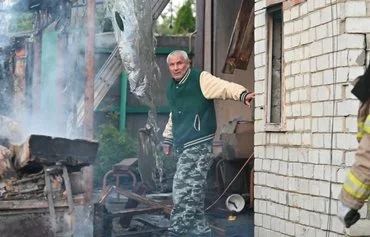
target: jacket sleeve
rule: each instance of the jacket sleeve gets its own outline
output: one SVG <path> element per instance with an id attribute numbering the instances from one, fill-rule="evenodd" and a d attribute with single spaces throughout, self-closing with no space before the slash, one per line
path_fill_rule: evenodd
<path id="1" fill-rule="evenodd" d="M 163 143 L 166 144 L 172 145 L 173 144 L 173 140 L 172 125 L 172 113 L 170 113 L 169 116 L 169 118 L 164 130 L 163 133 L 164 140 Z"/>
<path id="2" fill-rule="evenodd" d="M 345 181 L 342 188 L 339 198 L 342 203 L 346 206 L 353 209 L 358 210 L 363 206 L 364 202 L 370 195 L 370 133 L 366 132 L 360 142 L 357 150 L 355 154 L 355 162 L 348 173 Z M 367 119 L 370 123 L 370 114 Z"/>
<path id="3" fill-rule="evenodd" d="M 244 87 L 238 84 L 224 80 L 214 76 L 206 71 L 203 71 L 200 76 L 200 84 L 201 90 L 205 98 L 210 99 L 236 100 L 239 100 L 245 103 L 245 97 L 249 94 L 248 90 Z"/>

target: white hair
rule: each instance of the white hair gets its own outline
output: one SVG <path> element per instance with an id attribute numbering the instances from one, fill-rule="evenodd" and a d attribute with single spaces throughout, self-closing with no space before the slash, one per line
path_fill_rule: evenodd
<path id="1" fill-rule="evenodd" d="M 180 55 L 181 56 L 188 62 L 190 61 L 187 53 L 183 50 L 175 50 L 173 51 L 169 54 L 168 55 L 166 60 L 167 64 L 169 64 L 169 60 L 172 56 L 176 55 Z"/>

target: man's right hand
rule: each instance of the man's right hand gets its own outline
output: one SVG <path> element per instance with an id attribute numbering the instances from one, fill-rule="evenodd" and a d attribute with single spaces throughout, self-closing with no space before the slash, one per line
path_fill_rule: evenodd
<path id="1" fill-rule="evenodd" d="M 166 156 L 169 156 L 171 152 L 171 145 L 167 144 L 163 144 L 163 151 Z"/>

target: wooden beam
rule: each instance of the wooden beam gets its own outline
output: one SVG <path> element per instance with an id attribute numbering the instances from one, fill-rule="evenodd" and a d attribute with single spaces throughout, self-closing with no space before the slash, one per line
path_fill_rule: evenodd
<path id="1" fill-rule="evenodd" d="M 125 209 L 121 211 L 113 212 L 110 215 L 110 217 L 113 218 L 125 216 L 125 217 L 130 216 L 138 215 L 143 214 L 153 213 L 162 211 L 163 208 L 161 207 L 148 207 L 146 208 L 133 208 Z"/>
<path id="2" fill-rule="evenodd" d="M 116 190 L 116 192 L 127 197 L 128 198 L 133 199 L 141 203 L 154 207 L 162 208 L 163 212 L 166 214 L 170 215 L 171 211 L 172 211 L 172 207 L 161 204 L 151 200 L 145 197 L 138 195 L 134 193 L 129 192 L 117 187 Z"/>
<path id="3" fill-rule="evenodd" d="M 223 73 L 227 73 L 232 74 L 235 69 L 239 69 L 246 70 L 249 62 L 249 59 L 253 51 L 254 43 L 254 3 L 251 1 L 243 0 L 241 4 L 239 12 L 234 27 L 229 46 L 226 61 L 223 69 Z"/>

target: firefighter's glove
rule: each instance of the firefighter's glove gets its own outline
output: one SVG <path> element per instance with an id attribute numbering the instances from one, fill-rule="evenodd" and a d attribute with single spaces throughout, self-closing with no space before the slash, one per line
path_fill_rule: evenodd
<path id="1" fill-rule="evenodd" d="M 360 215 L 358 211 L 347 207 L 341 202 L 339 200 L 338 205 L 338 211 L 337 215 L 339 218 L 344 224 L 346 228 L 348 228 L 354 224 L 360 219 Z"/>

